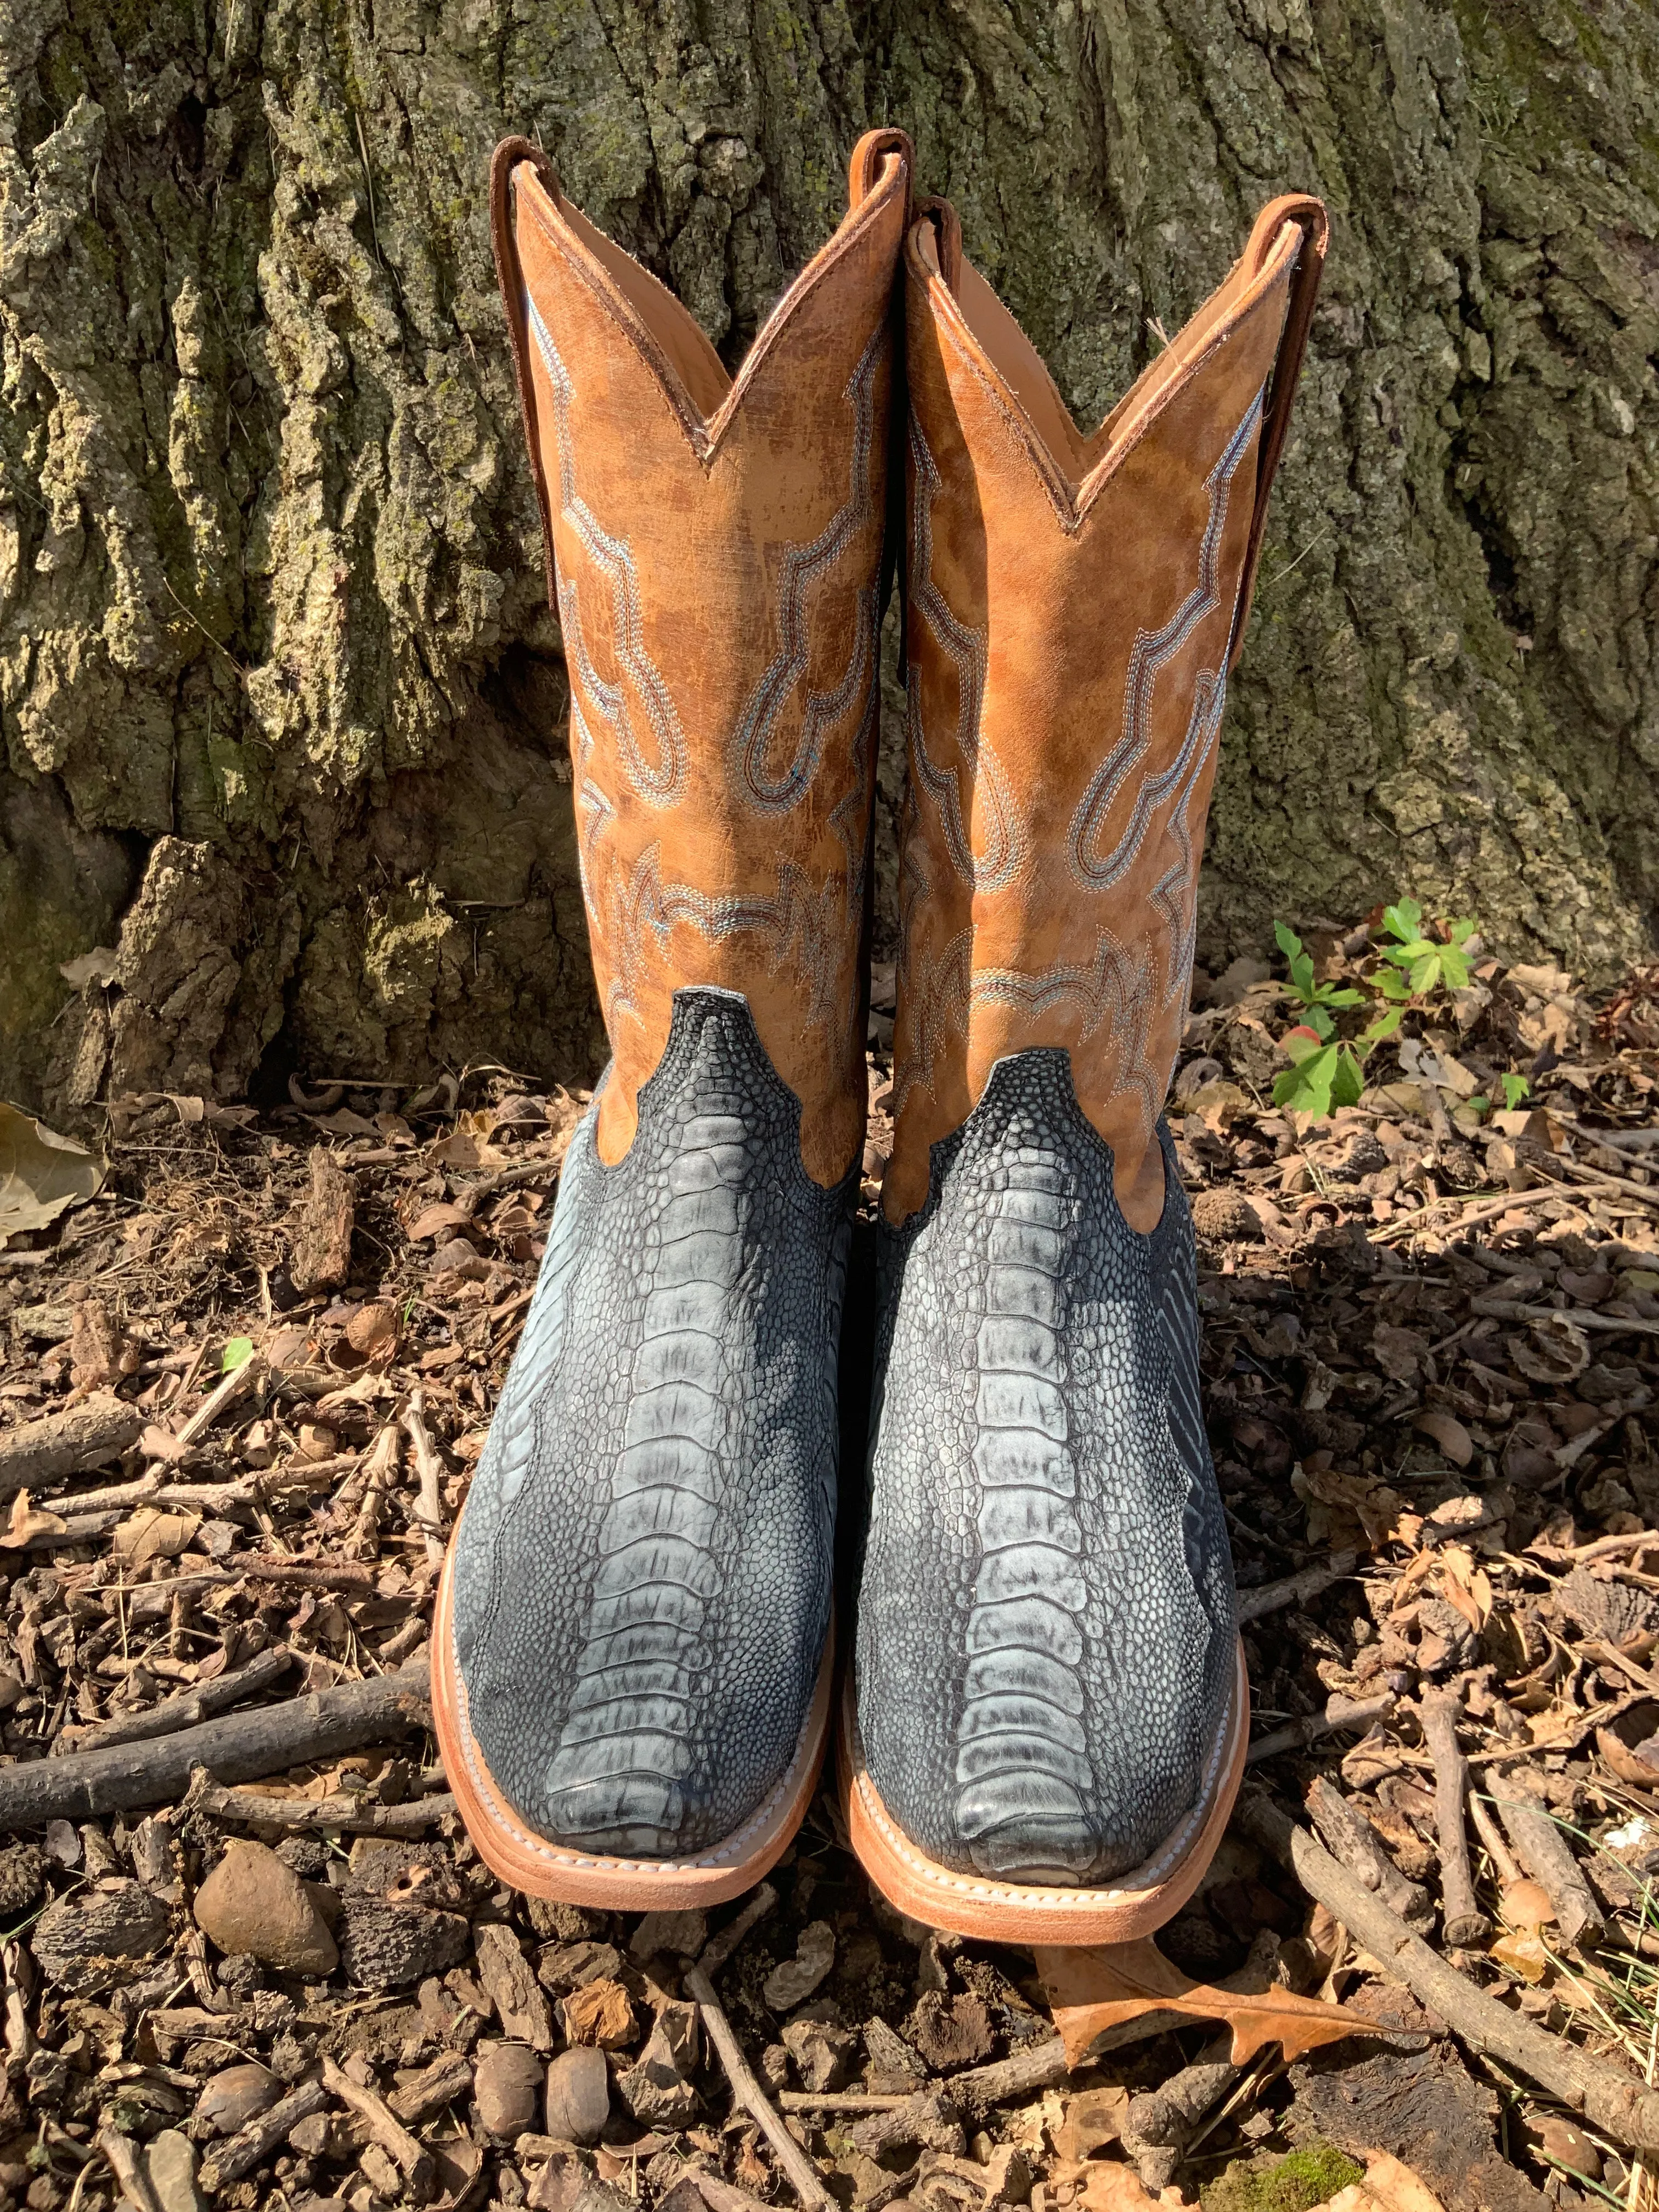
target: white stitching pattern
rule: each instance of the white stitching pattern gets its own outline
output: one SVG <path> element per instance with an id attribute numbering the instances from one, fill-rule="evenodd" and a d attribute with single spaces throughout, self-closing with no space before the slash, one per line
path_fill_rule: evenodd
<path id="1" fill-rule="evenodd" d="M 854 423 L 848 496 L 818 537 L 808 545 L 790 544 L 782 554 L 776 599 L 781 647 L 756 683 L 727 745 L 736 789 L 763 813 L 787 813 L 801 801 L 819 764 L 826 733 L 845 715 L 873 665 L 876 593 L 869 589 L 860 592 L 852 653 L 842 679 L 827 692 L 807 691 L 801 729 L 793 757 L 781 775 L 769 774 L 768 755 L 778 716 L 807 672 L 811 646 L 805 605 L 807 590 L 838 562 L 874 512 L 869 481 L 874 441 L 874 386 L 887 335 L 884 323 L 874 331 L 844 392 L 853 405 Z"/>
<path id="2" fill-rule="evenodd" d="M 684 732 L 665 683 L 643 643 L 638 577 L 628 542 L 605 531 L 576 490 L 569 410 L 574 389 L 568 370 L 526 287 L 522 293 L 526 313 L 550 383 L 559 465 L 562 518 L 574 530 L 586 554 L 611 585 L 613 635 L 617 657 L 644 702 L 657 747 L 658 764 L 653 769 L 639 748 L 623 684 L 605 682 L 591 661 L 581 630 L 577 584 L 555 559 L 562 627 L 579 680 L 612 732 L 625 770 L 642 799 L 658 808 L 676 805 L 684 793 L 687 750 Z"/>
<path id="3" fill-rule="evenodd" d="M 918 656 L 911 659 L 908 690 L 908 722 L 912 772 L 932 798 L 942 819 L 949 857 L 958 876 L 980 893 L 1005 890 L 1024 871 L 1030 858 L 1029 833 L 1015 806 L 1001 764 L 980 737 L 987 669 L 987 632 L 983 626 L 971 629 L 957 621 L 933 574 L 932 507 L 943 483 L 915 407 L 909 416 L 909 443 L 917 482 L 912 504 L 911 588 L 915 606 L 957 675 L 958 706 L 955 738 L 957 763 L 940 768 L 927 752 L 920 702 Z M 961 780 L 965 775 L 972 787 L 974 805 L 983 807 L 989 825 L 986 859 L 975 860 L 963 811 Z"/>
<path id="4" fill-rule="evenodd" d="M 1210 513 L 1200 544 L 1199 580 L 1167 623 L 1156 632 L 1138 631 L 1131 653 L 1125 690 L 1123 736 L 1097 771 L 1073 815 L 1068 838 L 1068 858 L 1073 878 L 1085 890 L 1103 891 L 1119 881 L 1134 860 L 1152 814 L 1187 779 L 1204 719 L 1194 709 L 1180 753 L 1167 769 L 1141 782 L 1130 820 L 1110 854 L 1100 860 L 1094 854 L 1108 817 L 1124 784 L 1152 746 L 1151 711 L 1158 676 L 1183 648 L 1196 629 L 1220 604 L 1218 571 L 1231 481 L 1260 425 L 1263 395 L 1259 390 L 1206 482 Z"/>

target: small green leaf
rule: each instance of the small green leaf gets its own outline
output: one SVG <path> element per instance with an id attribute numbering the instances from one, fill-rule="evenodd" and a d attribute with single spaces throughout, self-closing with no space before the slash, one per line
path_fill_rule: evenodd
<path id="1" fill-rule="evenodd" d="M 1385 908 L 1382 917 L 1382 927 L 1403 944 L 1409 944 L 1421 937 L 1422 908 L 1416 901 L 1403 899 Z"/>
<path id="2" fill-rule="evenodd" d="M 1322 1040 L 1328 1040 L 1334 1032 L 1334 1024 L 1322 1006 L 1316 1003 L 1309 1007 L 1309 1024 Z"/>
<path id="3" fill-rule="evenodd" d="M 1462 989 L 1468 986 L 1469 980 L 1468 964 L 1462 952 L 1455 943 L 1441 948 L 1438 957 L 1441 973 L 1446 987 L 1450 989 Z"/>
<path id="4" fill-rule="evenodd" d="M 1409 973 L 1413 995 L 1423 996 L 1432 989 L 1439 980 L 1440 969 L 1440 956 L 1438 949 L 1428 951 L 1414 963 Z"/>
<path id="5" fill-rule="evenodd" d="M 1333 1080 L 1336 1073 L 1340 1048 L 1333 1044 L 1306 1053 L 1274 1080 L 1273 1103 L 1324 1118 L 1330 1113 Z"/>
<path id="6" fill-rule="evenodd" d="M 1404 1008 L 1396 1005 L 1389 1006 L 1380 1012 L 1363 1033 L 1359 1043 L 1366 1050 L 1396 1033 L 1401 1029 Z"/>
<path id="7" fill-rule="evenodd" d="M 1280 951 L 1285 955 L 1287 960 L 1292 959 L 1304 950 L 1299 937 L 1284 922 L 1276 921 L 1274 926 L 1275 939 Z"/>
<path id="8" fill-rule="evenodd" d="M 1500 1078 L 1503 1089 L 1506 1110 L 1516 1111 L 1530 1095 L 1530 1084 L 1526 1077 L 1512 1073 L 1504 1073 Z"/>
<path id="9" fill-rule="evenodd" d="M 1474 918 L 1454 918 L 1446 924 L 1449 939 L 1452 945 L 1462 947 L 1474 933 L 1476 926 Z"/>
<path id="10" fill-rule="evenodd" d="M 1409 1000 L 1411 994 L 1409 983 L 1394 967 L 1385 967 L 1376 971 L 1369 979 L 1382 996 L 1392 1001 L 1403 1002 Z"/>
<path id="11" fill-rule="evenodd" d="M 227 1374 L 242 1367 L 252 1357 L 255 1349 L 252 1339 L 246 1337 L 237 1337 L 228 1340 L 224 1347 L 221 1362 L 221 1372 Z"/>
<path id="12" fill-rule="evenodd" d="M 1358 1105 L 1364 1089 L 1364 1078 L 1359 1064 L 1351 1052 L 1345 1048 L 1338 1051 L 1330 1090 L 1331 1103 L 1337 1108 Z"/>
<path id="13" fill-rule="evenodd" d="M 1358 1005 L 1364 1002 L 1364 994 L 1359 991 L 1348 988 L 1338 988 L 1327 985 L 1321 988 L 1320 997 L 1321 1003 L 1333 1007 L 1345 1007 Z"/>

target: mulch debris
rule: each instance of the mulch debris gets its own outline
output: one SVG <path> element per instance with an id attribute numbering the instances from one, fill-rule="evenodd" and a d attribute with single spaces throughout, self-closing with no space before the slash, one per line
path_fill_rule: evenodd
<path id="1" fill-rule="evenodd" d="M 1303 2212 L 1376 2152 L 1411 2160 L 1443 2206 L 1641 2203 L 1653 2180 L 1644 2157 L 1449 2033 L 1237 1821 L 1197 1895 L 1158 1938 L 1178 1982 L 1339 2000 L 1377 2033 L 1236 2063 L 1225 2033 L 1149 2001 L 1068 2070 L 1031 1955 L 963 1942 L 898 1917 L 868 1887 L 822 1794 L 738 1942 L 720 1938 L 743 1908 L 632 1917 L 524 1899 L 497 1884 L 459 1828 L 419 1700 L 436 1572 L 530 1299 L 563 1152 L 587 1094 L 539 1091 L 491 1069 L 416 1093 L 297 1083 L 277 1109 L 152 1096 L 109 1108 L 100 1185 L 0 1249 L 0 1796 L 76 1752 L 112 1753 L 98 1815 L 44 1818 L 0 1845 L 0 2211 L 439 2206 L 726 2212 L 799 2200 L 776 2131 L 806 2156 L 813 2185 L 852 2212 L 1209 2203 L 1212 2212 Z M 1241 1588 L 1254 1703 L 1252 1777 L 1476 1989 L 1606 2065 L 1653 2080 L 1659 1932 L 1659 969 L 1593 1000 L 1558 971 L 1480 958 L 1467 985 L 1425 1000 L 1367 1060 L 1360 1098 L 1319 1120 L 1271 1101 L 1297 1003 L 1263 961 L 1198 979 L 1170 1116 L 1200 1237 L 1207 1413 Z M 890 979 L 877 978 L 866 1202 L 890 1144 Z M 746 2103 L 686 1984 L 702 1956 L 750 2079 Z M 154 1762 L 199 1728 L 234 1765 L 151 1788 Z M 1366 932 L 1307 933 L 1322 982 L 1363 970 Z M 1469 1800 L 1461 1887 L 1436 1802 L 1457 1761 L 1451 1803 Z M 296 1741 L 294 1701 L 313 1692 L 333 1734 Z"/>

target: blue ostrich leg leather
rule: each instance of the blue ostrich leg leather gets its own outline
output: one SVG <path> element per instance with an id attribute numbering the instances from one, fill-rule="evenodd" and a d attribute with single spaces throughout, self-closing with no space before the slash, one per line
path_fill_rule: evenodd
<path id="1" fill-rule="evenodd" d="M 1230 1550 L 1200 1409 L 1195 1259 L 1192 1225 L 1164 1127 L 1167 1201 L 1154 1232 L 1141 1237 L 1126 1224 L 1114 1194 L 1110 1152 L 1079 1109 L 1066 1050 L 1036 1047 L 999 1060 L 965 1125 L 933 1146 L 928 1201 L 898 1230 L 882 1223 L 868 1534 L 859 1604 L 856 1674 L 859 1726 L 871 1778 L 891 1815 L 923 1853 L 957 1871 L 1031 1883 L 1103 1884 L 1149 1858 L 1212 1784 L 1228 1719 L 1237 1626 Z"/>
<path id="2" fill-rule="evenodd" d="M 800 1104 L 773 1070 L 741 994 L 701 987 L 676 992 L 666 1052 L 639 1096 L 638 1133 L 615 1168 L 597 1158 L 591 1109 L 568 1150 L 536 1292 L 455 1540 L 454 1635 L 470 1727 L 495 1784 L 530 1828 L 578 1847 L 659 1859 L 692 1856 L 726 1838 L 763 1805 L 795 1756 L 819 1668 L 830 1615 L 836 1484 L 837 1343 L 855 1169 L 838 1188 L 821 1188 L 800 1164 Z"/>

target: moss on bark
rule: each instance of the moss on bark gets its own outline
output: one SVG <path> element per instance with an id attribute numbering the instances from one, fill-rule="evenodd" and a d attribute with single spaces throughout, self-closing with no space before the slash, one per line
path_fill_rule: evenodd
<path id="1" fill-rule="evenodd" d="M 1549 950 L 1602 976 L 1650 942 L 1659 880 L 1659 673 L 1653 665 L 1659 309 L 1659 27 L 1637 1 L 1499 0 L 1060 0 L 1060 5 L 748 0 L 0 0 L 0 1091 L 64 1109 L 113 1087 L 238 1091 L 260 1070 L 403 1082 L 484 1056 L 545 1078 L 592 1074 L 601 1043 L 586 963 L 564 754 L 565 686 L 490 272 L 482 183 L 491 143 L 509 127 L 541 137 L 578 201 L 676 286 L 732 358 L 839 213 L 845 151 L 867 121 L 900 120 L 916 136 L 924 185 L 957 199 L 969 244 L 1085 416 L 1096 416 L 1225 270 L 1257 205 L 1277 189 L 1319 188 L 1336 217 L 1331 272 L 1229 722 L 1202 906 L 1206 956 L 1261 945 L 1270 915 L 1347 915 L 1395 890 L 1475 913 L 1500 946 Z M 115 954 L 76 994 L 59 967 L 101 944 Z M 889 890 L 896 750 L 889 737 L 881 844 Z"/>

